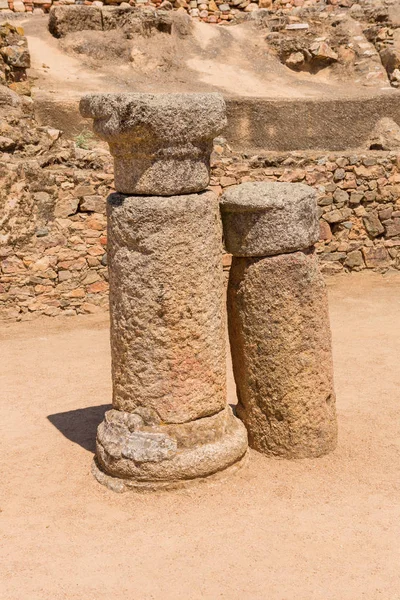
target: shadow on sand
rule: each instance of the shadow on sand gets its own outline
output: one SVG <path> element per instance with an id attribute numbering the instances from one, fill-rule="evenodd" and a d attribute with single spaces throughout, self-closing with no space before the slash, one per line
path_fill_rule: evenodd
<path id="1" fill-rule="evenodd" d="M 66 438 L 79 445 L 91 453 L 95 453 L 95 443 L 97 428 L 104 417 L 104 413 L 113 407 L 107 404 L 53 414 L 48 416 L 48 419 Z"/>

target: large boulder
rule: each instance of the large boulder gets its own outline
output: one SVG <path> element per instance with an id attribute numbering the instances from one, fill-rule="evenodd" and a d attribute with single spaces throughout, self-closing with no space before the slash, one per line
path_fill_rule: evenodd
<path id="1" fill-rule="evenodd" d="M 368 149 L 385 150 L 387 151 L 392 150 L 400 149 L 400 126 L 392 119 L 388 118 L 384 118 L 379 120 L 372 133 L 367 145 Z"/>
<path id="2" fill-rule="evenodd" d="M 66 36 L 68 33 L 87 30 L 103 30 L 101 9 L 93 6 L 71 6 L 57 6 L 52 8 L 49 17 L 49 31 L 53 36 L 58 38 Z"/>

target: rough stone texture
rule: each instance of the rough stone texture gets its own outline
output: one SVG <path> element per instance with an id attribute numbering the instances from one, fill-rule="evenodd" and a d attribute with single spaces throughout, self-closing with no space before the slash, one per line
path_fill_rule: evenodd
<path id="1" fill-rule="evenodd" d="M 115 186 L 117 191 L 128 194 L 169 195 L 198 192 L 206 188 L 209 182 L 209 159 L 212 149 L 213 138 L 226 126 L 225 103 L 221 94 L 94 94 L 83 97 L 80 103 L 81 116 L 94 119 L 94 130 L 103 139 L 109 143 L 110 150 L 114 157 L 115 171 Z"/>
<path id="2" fill-rule="evenodd" d="M 227 250 L 234 256 L 266 256 L 290 252 L 307 248 L 314 244 L 319 238 L 320 234 L 315 191 L 311 187 L 300 184 L 280 183 L 248 182 L 228 189 L 222 197 L 220 204 L 224 231 L 224 239 Z"/>
<path id="3" fill-rule="evenodd" d="M 30 66 L 30 57 L 27 40 L 22 27 L 13 25 L 10 23 L 4 22 L 0 24 L 0 87 L 2 88 L 0 92 L 0 107 L 8 102 L 7 95 L 2 84 L 8 85 L 16 93 L 30 95 L 30 84 L 27 80 L 27 70 Z M 15 106 L 19 103 L 14 100 L 11 105 Z"/>
<path id="4" fill-rule="evenodd" d="M 91 30 L 103 30 L 102 19 L 102 14 L 98 7 L 92 6 L 56 6 L 51 9 L 49 17 L 49 30 L 52 35 L 58 38 L 63 37 L 69 33 L 78 31 Z"/>
<path id="5" fill-rule="evenodd" d="M 211 191 L 202 194 L 170 197 L 131 197 L 115 194 L 108 198 L 108 256 L 110 288 L 111 335 L 113 383 L 113 407 L 130 413 L 140 406 L 153 409 L 164 423 L 181 423 L 214 414 L 223 409 L 226 401 L 224 325 L 223 320 L 223 298 L 221 233 L 217 198 Z"/>
<path id="6" fill-rule="evenodd" d="M 247 427 L 250 447 L 269 455 L 288 458 L 318 457 L 334 449 L 337 441 L 337 431 L 328 309 L 325 285 L 319 270 L 315 254 L 296 253 L 264 258 L 233 258 L 228 287 L 228 318 L 233 364 L 239 402 L 237 412 Z"/>
<path id="7" fill-rule="evenodd" d="M 381 150 L 396 150 L 400 149 L 400 126 L 390 118 L 382 118 L 376 125 L 372 133 L 367 148 Z"/>
<path id="8" fill-rule="evenodd" d="M 226 407 L 216 414 L 183 424 L 165 425 L 151 411 L 141 412 L 139 407 L 132 414 L 114 410 L 107 412 L 105 421 L 98 427 L 96 461 L 93 472 L 100 482 L 117 491 L 124 491 L 129 488 L 140 489 L 174 488 L 196 479 L 210 476 L 233 465 L 243 458 L 247 449 L 247 435 L 243 424 L 234 417 L 230 407 Z"/>

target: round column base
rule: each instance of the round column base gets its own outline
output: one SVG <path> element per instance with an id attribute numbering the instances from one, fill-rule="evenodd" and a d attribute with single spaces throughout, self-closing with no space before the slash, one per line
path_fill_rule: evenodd
<path id="1" fill-rule="evenodd" d="M 136 491 L 151 491 L 183 488 L 201 481 L 218 479 L 236 471 L 243 465 L 248 447 L 246 428 L 232 413 L 231 408 L 227 407 L 215 415 L 180 424 L 149 424 L 154 417 L 142 412 L 130 413 L 113 410 L 106 413 L 105 420 L 98 428 L 96 457 L 93 463 L 92 472 L 99 482 L 115 492 Z"/>

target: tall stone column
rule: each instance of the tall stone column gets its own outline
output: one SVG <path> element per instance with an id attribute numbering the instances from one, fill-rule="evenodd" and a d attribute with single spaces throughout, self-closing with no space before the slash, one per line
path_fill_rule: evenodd
<path id="1" fill-rule="evenodd" d="M 162 489 L 182 486 L 196 479 L 210 477 L 228 468 L 235 469 L 247 451 L 247 436 L 243 424 L 234 417 L 226 399 L 225 344 L 221 228 L 218 199 L 212 192 L 203 191 L 209 181 L 209 159 L 213 139 L 225 124 L 225 108 L 223 98 L 216 94 L 120 94 L 85 96 L 81 102 L 81 114 L 94 118 L 94 130 L 108 142 L 115 159 L 115 184 L 118 191 L 108 197 L 108 261 L 109 265 L 113 407 L 98 428 L 96 456 L 93 471 L 98 481 L 117 491 Z"/>
<path id="2" fill-rule="evenodd" d="M 324 281 L 320 273 L 313 247 L 319 236 L 316 199 L 313 189 L 301 184 L 273 183 L 246 183 L 229 189 L 222 198 L 221 207 L 226 248 L 233 256 L 228 288 L 228 321 L 234 373 L 238 398 L 237 413 L 247 427 L 250 447 L 268 455 L 287 458 L 306 458 L 324 455 L 335 448 L 337 441 L 337 429 L 330 332 L 327 295 Z"/>

